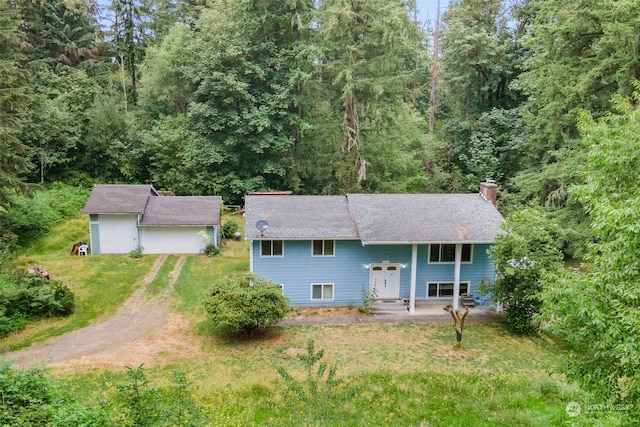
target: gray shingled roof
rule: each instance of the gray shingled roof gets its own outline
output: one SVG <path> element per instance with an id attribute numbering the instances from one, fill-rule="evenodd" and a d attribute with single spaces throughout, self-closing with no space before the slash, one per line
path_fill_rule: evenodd
<path id="1" fill-rule="evenodd" d="M 221 198 L 218 196 L 160 196 L 156 197 L 150 197 L 147 208 L 141 220 L 140 226 L 214 226 L 220 224 L 220 210 Z"/>
<path id="2" fill-rule="evenodd" d="M 99 184 L 94 186 L 91 194 L 84 208 L 84 213 L 91 214 L 140 214 L 144 212 L 148 197 L 158 195 L 152 185 L 119 185 Z"/>
<path id="3" fill-rule="evenodd" d="M 493 243 L 497 235 L 503 232 L 499 226 L 504 219 L 493 204 L 484 200 L 479 194 L 350 194 L 346 196 L 246 196 L 245 203 L 246 238 L 251 239 L 360 239 L 363 244 L 438 243 Z M 255 226 L 257 220 L 268 220 L 269 227 L 262 236 Z"/>
<path id="4" fill-rule="evenodd" d="M 347 200 L 345 196 L 279 196 L 259 195 L 259 196 L 245 196 L 245 237 L 251 239 L 357 239 L 358 235 L 347 205 Z M 260 220 L 268 220 L 269 226 L 261 237 L 260 231 L 254 226 Z"/>
<path id="5" fill-rule="evenodd" d="M 476 243 L 493 243 L 497 235 L 503 232 L 499 226 L 504 219 L 494 205 L 484 200 L 480 194 L 349 194 L 347 198 L 363 244 L 400 243 L 453 243 L 457 242 Z"/>

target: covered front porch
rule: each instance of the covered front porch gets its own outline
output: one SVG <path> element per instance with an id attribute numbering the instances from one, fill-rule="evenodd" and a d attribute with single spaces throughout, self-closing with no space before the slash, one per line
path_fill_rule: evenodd
<path id="1" fill-rule="evenodd" d="M 451 299 L 441 299 L 434 301 L 429 301 L 419 300 L 415 301 L 415 307 L 413 313 L 410 309 L 409 301 L 405 300 L 378 300 L 373 310 L 372 315 L 377 316 L 437 316 L 450 317 L 449 313 L 442 308 L 449 304 L 453 305 L 453 298 Z M 487 301 L 486 303 L 478 304 L 469 307 L 470 313 L 490 316 L 502 313 L 502 307 L 492 301 Z M 457 309 L 462 310 L 462 306 Z"/>

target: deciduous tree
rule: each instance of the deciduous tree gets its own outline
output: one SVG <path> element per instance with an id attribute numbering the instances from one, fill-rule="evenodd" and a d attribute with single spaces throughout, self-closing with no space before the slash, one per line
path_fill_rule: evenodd
<path id="1" fill-rule="evenodd" d="M 562 255 L 556 243 L 557 228 L 548 220 L 540 210 L 523 210 L 509 217 L 503 225 L 506 233 L 497 237 L 495 246 L 488 251 L 495 264 L 497 276 L 496 281 L 486 287 L 493 295 L 494 299 L 504 304 L 509 328 L 513 333 L 527 333 L 536 329 L 535 316 L 539 312 L 541 305 L 540 292 L 542 288 L 542 281 L 545 274 L 556 272 L 562 265 Z"/>
<path id="2" fill-rule="evenodd" d="M 291 2 L 268 2 L 256 1 L 238 2 L 222 1 L 216 3 L 202 15 L 195 33 L 191 53 L 196 59 L 187 74 L 197 85 L 190 108 L 195 130 L 207 141 L 203 152 L 216 152 L 216 166 L 202 171 L 215 181 L 219 193 L 228 201 L 237 201 L 250 191 L 280 188 L 291 164 L 293 133 L 298 115 L 293 107 L 290 80 L 295 80 L 295 55 L 291 48 L 297 26 L 297 9 L 287 12 Z"/>
<path id="3" fill-rule="evenodd" d="M 637 92 L 632 99 L 617 98 L 617 112 L 597 121 L 584 112 L 578 124 L 588 150 L 588 158 L 582 170 L 585 184 L 574 189 L 589 212 L 594 237 L 584 269 L 557 274 L 546 281 L 543 294 L 543 313 L 549 329 L 563 338 L 570 345 L 571 355 L 564 368 L 566 374 L 606 401 L 616 401 L 620 403 L 640 402 L 640 338 L 637 333 L 640 323 L 640 270 L 640 244 L 638 239 L 640 219 L 640 183 L 635 172 L 640 168 L 640 151 L 638 136 L 640 132 L 640 96 Z"/>

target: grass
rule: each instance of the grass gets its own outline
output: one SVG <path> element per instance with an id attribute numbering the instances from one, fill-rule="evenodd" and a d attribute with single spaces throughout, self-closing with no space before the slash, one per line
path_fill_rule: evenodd
<path id="1" fill-rule="evenodd" d="M 145 290 L 146 294 L 151 297 L 156 296 L 163 292 L 168 286 L 172 278 L 172 273 L 180 257 L 179 255 L 168 255 L 165 260 L 158 270 L 155 278 L 147 286 Z"/>
<path id="2" fill-rule="evenodd" d="M 13 350 L 25 347 L 86 326 L 97 320 L 105 318 L 113 314 L 141 285 L 145 276 L 149 273 L 158 256 L 146 256 L 137 260 L 124 255 L 90 256 L 86 257 L 69 255 L 72 244 L 83 239 L 82 230 L 88 227 L 86 218 L 79 217 L 55 226 L 47 237 L 39 240 L 17 257 L 17 263 L 25 268 L 29 264 L 40 264 L 50 273 L 53 279 L 60 280 L 70 287 L 76 297 L 76 308 L 74 313 L 67 318 L 45 319 L 31 323 L 26 329 L 3 340 L 2 345 Z"/>
<path id="3" fill-rule="evenodd" d="M 248 270 L 249 266 L 248 257 L 249 245 L 244 241 L 226 240 L 223 246 L 222 255 L 217 257 L 188 256 L 175 286 L 175 296 L 173 300 L 173 308 L 180 312 L 197 316 L 202 315 L 202 298 L 205 291 L 210 286 L 218 279 L 237 272 Z"/>
<path id="4" fill-rule="evenodd" d="M 356 395 L 329 417 L 325 416 L 321 425 L 352 426 L 417 426 L 426 425 L 459 426 L 620 425 L 616 414 L 584 415 L 579 419 L 570 419 L 564 410 L 569 401 L 591 403 L 587 394 L 567 383 L 552 371 L 564 357 L 562 349 L 546 337 L 511 337 L 501 324 L 475 324 L 470 321 L 462 350 L 455 348 L 451 325 L 442 323 L 381 325 L 373 324 L 357 324 L 338 326 L 300 326 L 281 328 L 263 339 L 232 342 L 209 336 L 202 337 L 202 351 L 171 364 L 146 367 L 152 382 L 162 385 L 174 370 L 185 372 L 193 383 L 191 387 L 198 401 L 215 412 L 219 425 L 301 425 L 292 403 L 283 397 L 284 386 L 276 370 L 281 367 L 301 379 L 305 374 L 295 356 L 302 353 L 308 339 L 313 337 L 317 349 L 325 349 L 324 361 L 335 366 L 343 389 L 356 389 Z M 67 381 L 87 398 L 96 399 L 106 383 L 113 384 L 124 380 L 124 372 L 97 371 L 67 377 Z"/>
<path id="5" fill-rule="evenodd" d="M 555 371 L 566 356 L 561 345 L 544 335 L 512 337 L 502 323 L 466 323 L 462 349 L 456 347 L 451 323 L 414 324 L 410 323 L 290 326 L 278 328 L 259 340 L 229 341 L 207 333 L 208 325 L 201 304 L 203 293 L 216 279 L 248 268 L 248 244 L 243 241 L 228 241 L 221 257 L 187 256 L 172 297 L 172 310 L 189 319 L 192 325 L 190 338 L 198 344 L 188 352 L 170 355 L 161 353 L 156 364 L 144 367 L 151 382 L 163 386 L 174 371 L 184 372 L 192 382 L 192 396 L 213 415 L 213 425 L 234 426 L 260 425 L 297 426 L 303 423 L 295 397 L 284 395 L 285 386 L 276 370 L 281 367 L 299 379 L 306 375 L 295 355 L 302 354 L 309 339 L 314 339 L 316 348 L 325 350 L 324 361 L 336 367 L 342 390 L 357 390 L 353 398 L 339 405 L 331 393 L 320 388 L 319 402 L 336 403 L 334 410 L 323 414 L 320 407 L 305 407 L 312 413 L 311 424 L 316 425 L 356 426 L 458 426 L 621 425 L 623 413 L 587 413 L 571 419 L 564 410 L 570 400 L 593 405 L 588 394 L 567 383 Z M 113 313 L 141 284 L 157 260 L 157 256 L 145 255 L 139 259 L 122 256 L 73 257 L 67 254 L 71 243 L 82 238 L 88 223 L 80 217 L 62 224 L 18 258 L 21 263 L 36 262 L 43 265 L 57 278 L 68 284 L 77 295 L 78 311 L 67 319 L 38 321 L 22 332 L 3 340 L 2 345 L 17 348 L 84 326 Z M 99 398 L 109 398 L 108 391 L 126 378 L 125 369 L 110 372 L 97 365 L 94 370 L 61 375 L 53 372 L 60 387 L 91 407 Z M 152 296 L 166 288 L 169 276 L 179 257 L 169 255 L 147 290 Z"/>

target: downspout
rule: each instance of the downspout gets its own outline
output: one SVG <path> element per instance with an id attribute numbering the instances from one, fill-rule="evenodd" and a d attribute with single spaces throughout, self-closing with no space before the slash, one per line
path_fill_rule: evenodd
<path id="1" fill-rule="evenodd" d="M 413 244 L 412 247 L 411 270 L 410 290 L 410 294 L 409 313 L 415 313 L 415 297 L 416 293 L 417 259 L 417 244 Z"/>
<path id="2" fill-rule="evenodd" d="M 460 283 L 461 260 L 462 254 L 462 243 L 456 243 L 455 248 L 455 261 L 454 280 L 453 311 L 458 310 L 459 305 Z"/>
<path id="3" fill-rule="evenodd" d="M 142 247 L 141 236 L 141 229 L 140 225 L 141 221 L 141 214 L 137 214 L 137 246 L 133 249 L 137 249 L 137 247 Z"/>

